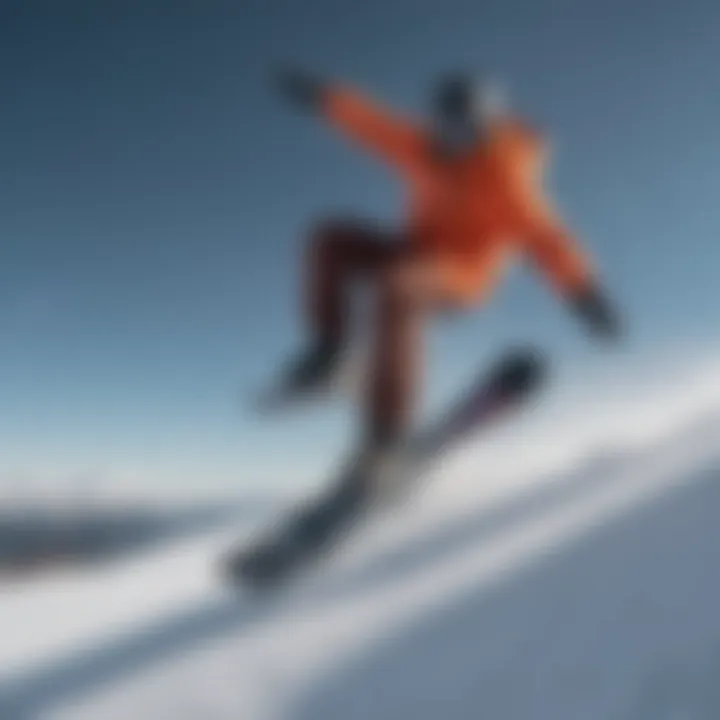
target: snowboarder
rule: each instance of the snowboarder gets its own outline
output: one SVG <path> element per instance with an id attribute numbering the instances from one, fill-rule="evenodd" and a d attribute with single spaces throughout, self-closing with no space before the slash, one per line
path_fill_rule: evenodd
<path id="1" fill-rule="evenodd" d="M 409 214 L 403 228 L 383 228 L 374 223 L 342 218 L 321 223 L 309 239 L 306 253 L 305 306 L 310 335 L 308 347 L 291 360 L 283 375 L 283 393 L 292 397 L 319 390 L 332 381 L 351 336 L 350 307 L 357 282 L 370 286 L 374 301 L 369 382 L 364 398 L 360 447 L 355 467 L 299 527 L 306 534 L 327 535 L 328 529 L 362 497 L 373 467 L 406 437 L 418 392 L 423 330 L 427 319 L 438 312 L 476 307 L 488 299 L 510 261 L 519 255 L 531 259 L 567 304 L 598 337 L 612 339 L 618 335 L 618 322 L 586 254 L 551 205 L 542 184 L 548 149 L 542 134 L 508 111 L 498 94 L 485 83 L 464 75 L 447 76 L 438 82 L 431 97 L 429 122 L 416 122 L 389 111 L 355 89 L 290 70 L 278 74 L 278 89 L 296 106 L 317 114 L 388 164 L 400 175 L 409 188 Z"/>

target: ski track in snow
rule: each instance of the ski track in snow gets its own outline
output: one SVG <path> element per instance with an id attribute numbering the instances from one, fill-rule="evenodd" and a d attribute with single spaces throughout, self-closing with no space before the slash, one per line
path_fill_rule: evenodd
<path id="1" fill-rule="evenodd" d="M 716 571 L 720 554 L 720 421 L 716 416 L 659 433 L 654 439 L 595 457 L 586 455 L 569 463 L 502 483 L 478 480 L 471 457 L 439 467 L 424 493 L 410 504 L 376 520 L 332 559 L 275 596 L 252 595 L 222 587 L 215 572 L 218 556 L 252 527 L 226 529 L 190 538 L 99 570 L 76 571 L 0 589 L 0 717 L 4 720 L 145 720 L 183 719 L 320 720 L 375 718 L 546 720 L 702 720 L 720 717 L 720 580 Z"/>

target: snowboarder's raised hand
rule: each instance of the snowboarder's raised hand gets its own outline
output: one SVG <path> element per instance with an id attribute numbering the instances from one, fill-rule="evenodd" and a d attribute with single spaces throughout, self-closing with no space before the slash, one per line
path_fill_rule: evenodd
<path id="1" fill-rule="evenodd" d="M 621 333 L 619 318 L 605 295 L 598 286 L 590 286 L 575 295 L 571 301 L 572 306 L 576 313 L 588 326 L 593 334 L 597 337 L 608 340 L 619 340 Z"/>
<path id="2" fill-rule="evenodd" d="M 299 107 L 310 110 L 317 110 L 322 103 L 327 91 L 325 83 L 309 73 L 290 69 L 285 69 L 276 74 L 276 84 L 284 96 Z"/>

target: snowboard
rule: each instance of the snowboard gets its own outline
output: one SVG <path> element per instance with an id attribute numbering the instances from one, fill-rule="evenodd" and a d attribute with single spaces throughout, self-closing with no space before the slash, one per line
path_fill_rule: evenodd
<path id="1" fill-rule="evenodd" d="M 349 531 L 378 503 L 410 493 L 435 462 L 442 458 L 452 446 L 490 427 L 513 411 L 525 405 L 541 386 L 546 374 L 545 362 L 540 352 L 531 349 L 511 351 L 505 354 L 432 423 L 413 434 L 406 443 L 381 456 L 361 454 L 340 470 L 325 495 L 292 513 L 256 541 L 232 551 L 223 560 L 223 572 L 232 582 L 257 587 L 270 586 L 288 578 L 338 544 Z"/>

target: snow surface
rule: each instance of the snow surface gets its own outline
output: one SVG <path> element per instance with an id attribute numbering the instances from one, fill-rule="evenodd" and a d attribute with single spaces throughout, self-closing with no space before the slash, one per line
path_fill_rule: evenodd
<path id="1" fill-rule="evenodd" d="M 463 448 L 434 472 L 423 492 L 412 502 L 376 519 L 334 557 L 275 596 L 251 594 L 222 585 L 217 572 L 217 557 L 256 526 L 259 520 L 187 536 L 99 568 L 58 569 L 55 573 L 0 586 L 0 719 L 55 718 L 65 720 L 208 720 L 464 719 L 541 720 L 715 720 L 720 717 L 720 452 L 717 383 L 695 393 L 693 403 L 654 399 L 641 416 L 616 406 L 591 428 L 555 414 L 554 425 L 525 423 L 499 432 L 481 448 Z"/>

